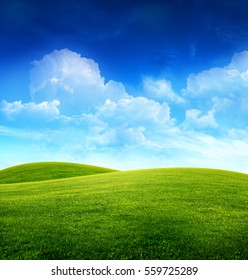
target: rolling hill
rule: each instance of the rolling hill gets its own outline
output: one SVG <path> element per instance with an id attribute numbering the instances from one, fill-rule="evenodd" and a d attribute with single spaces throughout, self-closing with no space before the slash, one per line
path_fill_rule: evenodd
<path id="1" fill-rule="evenodd" d="M 111 172 L 117 171 L 116 170 L 95 166 L 81 164 L 62 162 L 37 162 L 35 163 L 31 163 L 19 165 L 4 169 L 5 170 L 0 170 L 0 184 L 7 183 L 15 183 L 28 182 L 39 181 L 64 178 L 97 174 Z"/>
<path id="2" fill-rule="evenodd" d="M 210 169 L 178 168 L 165 168 L 105 173 L 86 176 L 47 181 L 5 184 L 0 184 L 0 211 L 1 215 L 0 224 L 1 246 L 0 259 L 115 259 L 248 259 L 248 175 L 240 173 Z"/>

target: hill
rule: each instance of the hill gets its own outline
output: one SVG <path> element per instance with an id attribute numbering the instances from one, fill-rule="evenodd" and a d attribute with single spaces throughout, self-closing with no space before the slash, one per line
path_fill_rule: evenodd
<path id="1" fill-rule="evenodd" d="M 31 163 L 19 165 L 7 168 L 3 170 L 0 170 L 0 184 L 9 183 L 13 183 L 30 182 L 48 180 L 65 178 L 72 177 L 89 175 L 96 174 L 111 172 L 117 171 L 115 170 L 96 166 L 81 164 L 61 162 L 37 162 L 35 163 Z"/>
<path id="2" fill-rule="evenodd" d="M 157 169 L 117 172 L 56 180 L 29 183 L 0 185 L 0 212 L 1 248 L 0 259 L 124 259 L 221 259 L 248 259 L 248 175 L 239 173 L 209 169 L 173 168 L 171 169 Z"/>

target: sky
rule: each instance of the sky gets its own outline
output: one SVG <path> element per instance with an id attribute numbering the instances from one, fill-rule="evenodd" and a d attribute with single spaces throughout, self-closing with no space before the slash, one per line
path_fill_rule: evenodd
<path id="1" fill-rule="evenodd" d="M 244 0 L 171 0 L 157 1 L 65 0 L 44 1 L 38 0 L 2 0 L 0 10 L 0 169 L 17 164 L 38 161 L 64 161 L 84 163 L 114 168 L 122 170 L 161 167 L 205 167 L 231 170 L 248 173 L 248 2 Z"/>

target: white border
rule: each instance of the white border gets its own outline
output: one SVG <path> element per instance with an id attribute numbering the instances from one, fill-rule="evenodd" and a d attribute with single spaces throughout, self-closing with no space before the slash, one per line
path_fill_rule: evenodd
<path id="1" fill-rule="evenodd" d="M 68 280 L 87 279 L 91 280 L 95 279 L 112 280 L 119 279 L 117 280 L 154 279 L 171 279 L 175 280 L 179 279 L 210 280 L 234 279 L 241 280 L 248 280 L 248 261 L 244 260 L 245 261 L 220 261 L 186 260 L 182 261 L 160 260 L 132 261 L 134 260 L 122 261 L 113 260 L 93 261 L 89 260 L 85 261 L 63 261 L 59 260 L 47 261 L 12 261 L 2 260 L 0 263 L 0 279 L 5 280 L 53 280 L 64 279 Z M 120 276 L 114 275 L 108 276 L 98 275 L 71 275 L 53 276 L 51 271 L 57 267 L 60 269 L 66 269 L 71 268 L 71 273 L 73 267 L 76 269 L 88 269 L 91 271 L 92 266 L 99 271 L 102 269 L 105 273 L 107 266 L 113 273 L 117 269 L 131 269 L 135 271 L 135 275 L 130 275 Z M 145 267 L 151 268 L 162 267 L 198 267 L 198 272 L 194 275 L 152 275 L 145 276 Z"/>

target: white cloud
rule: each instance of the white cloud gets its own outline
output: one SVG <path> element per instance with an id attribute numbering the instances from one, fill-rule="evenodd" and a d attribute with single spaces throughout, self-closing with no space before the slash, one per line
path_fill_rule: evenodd
<path id="1" fill-rule="evenodd" d="M 192 129 L 197 128 L 201 129 L 212 128 L 217 128 L 218 126 L 214 116 L 214 110 L 212 110 L 208 111 L 208 113 L 204 115 L 203 112 L 197 109 L 191 109 L 186 111 L 185 122 L 184 120 L 183 127 L 185 128 Z"/>
<path id="2" fill-rule="evenodd" d="M 216 96 L 232 96 L 235 90 L 240 89 L 241 76 L 239 72 L 235 69 L 221 68 L 210 68 L 212 69 L 196 74 L 191 74 L 187 79 L 187 87 L 185 91 L 184 90 L 184 95 L 187 95 L 191 97 L 204 96 L 209 96 L 207 97 Z"/>
<path id="3" fill-rule="evenodd" d="M 146 93 L 147 97 L 154 99 L 154 100 L 163 101 L 174 103 L 184 103 L 185 101 L 182 97 L 178 96 L 173 90 L 172 87 L 171 82 L 164 79 L 156 80 L 153 79 L 149 77 L 146 77 L 143 81 L 143 87 Z"/>
<path id="4" fill-rule="evenodd" d="M 144 127 L 120 129 L 102 126 L 106 130 L 100 131 L 96 131 L 102 127 L 92 126 L 91 133 L 83 131 L 76 127 L 65 127 L 60 130 L 46 130 L 42 131 L 38 134 L 33 131 L 19 129 L 17 130 L 0 127 L 0 135 L 8 135 L 7 155 L 15 159 L 18 157 L 19 162 L 25 162 L 38 160 L 67 161 L 82 162 L 90 164 L 100 165 L 114 168 L 125 169 L 160 167 L 178 167 L 182 166 L 195 167 L 207 167 L 234 170 L 244 172 L 248 172 L 248 152 L 247 131 L 239 131 L 240 135 L 238 140 L 234 130 L 231 136 L 219 139 L 206 133 L 191 131 L 184 131 L 176 127 L 169 128 L 158 131 L 148 134 Z M 11 146 L 12 140 L 16 143 L 15 139 L 20 137 L 24 135 L 22 142 L 18 142 Z M 3 151 L 4 145 L 0 146 Z M 28 150 L 27 147 L 26 138 L 28 142 Z"/>
<path id="5" fill-rule="evenodd" d="M 240 73 L 247 72 L 248 70 L 248 51 L 242 51 L 244 52 L 236 53 L 235 53 L 230 64 L 229 64 L 228 68 L 233 69 L 237 69 Z"/>
<path id="6" fill-rule="evenodd" d="M 74 115 L 94 110 L 96 105 L 104 104 L 107 99 L 116 100 L 128 96 L 123 85 L 123 84 L 113 81 L 105 82 L 103 77 L 102 77 L 97 63 L 90 59 L 82 57 L 78 54 L 67 49 L 56 50 L 45 56 L 39 61 L 35 61 L 30 72 L 30 90 L 31 96 L 35 102 L 51 101 L 55 99 L 60 101 L 60 111 L 66 115 Z"/>
<path id="7" fill-rule="evenodd" d="M 227 132 L 230 127 L 237 127 L 242 128 L 247 126 L 248 110 L 248 52 L 242 52 L 234 55 L 230 64 L 222 68 L 212 68 L 197 74 L 192 74 L 188 77 L 186 89 L 182 90 L 184 97 L 188 99 L 189 104 L 193 104 L 194 108 L 200 110 L 205 114 L 209 114 L 209 112 L 214 112 L 215 119 L 221 130 Z M 214 124 L 213 120 L 212 124 Z"/>
<path id="8" fill-rule="evenodd" d="M 227 111 L 231 109 L 234 104 L 233 105 L 233 100 L 229 99 L 231 98 L 221 97 L 222 98 L 218 97 L 213 97 L 211 100 L 211 101 L 213 105 L 213 109 L 218 112 L 221 111 L 219 112 L 223 111 Z"/>
<path id="9" fill-rule="evenodd" d="M 20 112 L 23 108 L 23 106 L 22 101 L 16 101 L 12 103 L 8 103 L 7 101 L 3 100 L 1 103 L 0 111 L 10 120 L 16 119 L 15 118 Z"/>
<path id="10" fill-rule="evenodd" d="M 55 118 L 60 115 L 59 114 L 59 109 L 58 107 L 60 103 L 58 100 L 54 100 L 50 102 L 45 101 L 41 103 L 37 104 L 33 102 L 26 103 L 22 103 L 22 101 L 17 101 L 10 103 L 4 100 L 0 103 L 0 111 L 6 118 L 10 120 L 14 120 L 21 117 L 27 117 L 27 122 L 30 117 L 32 121 L 32 119 L 38 117 L 44 119 L 51 119 Z"/>
<path id="11" fill-rule="evenodd" d="M 183 92 L 185 96 L 194 97 L 207 97 L 209 98 L 217 96 L 221 98 L 223 97 L 232 99 L 239 98 L 247 98 L 248 82 L 248 52 L 242 52 L 234 55 L 230 64 L 222 68 L 215 67 L 197 74 L 192 74 L 188 77 L 187 82 L 187 88 Z"/>
<path id="12" fill-rule="evenodd" d="M 108 99 L 102 106 L 100 106 L 94 115 L 84 115 L 85 120 L 88 124 L 90 128 L 88 132 L 88 143 L 96 145 L 100 145 L 118 146 L 122 147 L 128 145 L 135 145 L 145 143 L 147 137 L 154 132 L 166 129 L 174 126 L 175 120 L 170 118 L 170 107 L 165 103 L 161 104 L 155 101 L 142 97 L 130 97 L 125 99 L 121 99 L 115 102 Z"/>
<path id="13" fill-rule="evenodd" d="M 3 100 L 0 104 L 0 117 L 4 116 L 5 123 L 20 129 L 9 129 L 2 124 L 0 131 L 2 138 L 12 139 L 18 150 L 8 151 L 12 155 L 18 153 L 28 160 L 33 158 L 26 153 L 27 148 L 15 143 L 23 135 L 21 142 L 29 144 L 37 158 L 51 160 L 68 160 L 125 169 L 153 167 L 186 166 L 210 167 L 237 170 L 248 172 L 246 167 L 248 163 L 248 135 L 247 131 L 248 99 L 248 52 L 236 54 L 229 65 L 223 68 L 213 68 L 197 74 L 193 74 L 188 77 L 187 88 L 183 91 L 184 98 L 174 92 L 170 82 L 163 79 L 158 80 L 146 78 L 142 81 L 146 97 L 133 97 L 127 93 L 123 84 L 113 81 L 105 82 L 96 63 L 64 48 L 64 50 L 56 51 L 35 62 L 30 74 L 31 78 L 30 90 L 33 101 L 25 103 L 21 101 L 9 102 Z M 180 122 L 172 117 L 180 114 L 186 118 Z"/>
<path id="14" fill-rule="evenodd" d="M 121 99 L 116 102 L 109 100 L 106 101 L 105 104 L 98 108 L 98 112 L 95 114 L 103 120 L 118 123 L 125 123 L 129 125 L 138 125 L 151 124 L 155 125 L 157 123 L 164 124 L 174 124 L 174 120 L 170 119 L 170 107 L 165 103 L 161 104 L 153 100 L 148 99 L 144 97 L 130 97 L 125 99 Z"/>

